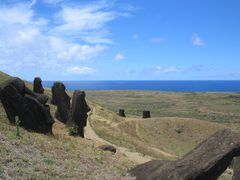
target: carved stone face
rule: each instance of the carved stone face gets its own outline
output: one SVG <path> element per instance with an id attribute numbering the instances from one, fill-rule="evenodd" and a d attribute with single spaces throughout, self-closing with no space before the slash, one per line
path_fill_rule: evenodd
<path id="1" fill-rule="evenodd" d="M 34 85 L 33 83 L 34 86 L 33 91 L 37 93 L 43 94 L 44 93 L 44 89 L 41 83 L 42 83 L 42 81 L 40 77 L 36 77 L 34 80 Z"/>
<path id="2" fill-rule="evenodd" d="M 91 110 L 90 109 L 85 99 L 85 95 L 86 96 L 84 91 L 74 91 L 72 105 L 72 114 L 73 120 L 77 123 L 82 124 L 84 126 L 86 125 L 87 117 L 88 117 L 87 113 Z"/>

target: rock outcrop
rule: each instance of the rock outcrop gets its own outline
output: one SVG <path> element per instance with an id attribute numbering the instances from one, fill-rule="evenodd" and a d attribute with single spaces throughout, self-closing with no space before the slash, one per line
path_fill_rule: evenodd
<path id="1" fill-rule="evenodd" d="M 20 121 L 20 126 L 21 126 L 29 130 L 35 131 L 41 133 L 52 133 L 52 127 L 54 120 L 50 113 L 50 107 L 46 103 L 48 99 L 47 95 L 40 94 L 33 92 L 25 86 L 25 83 L 21 79 L 17 78 L 13 78 L 7 81 L 6 81 L 0 85 L 0 98 L 10 123 L 15 124 L 15 117 L 18 116 Z"/>
<path id="2" fill-rule="evenodd" d="M 104 151 L 109 151 L 113 153 L 116 153 L 116 148 L 114 146 L 110 145 L 102 145 L 98 147 L 100 149 Z"/>
<path id="3" fill-rule="evenodd" d="M 37 93 L 42 94 L 44 93 L 44 89 L 42 85 L 42 81 L 40 77 L 35 77 L 33 84 L 33 91 Z"/>
<path id="4" fill-rule="evenodd" d="M 72 112 L 71 118 L 72 116 L 72 121 L 77 125 L 78 133 L 79 136 L 84 137 L 84 128 L 87 124 L 88 113 L 87 115 L 87 113 L 91 110 L 87 103 L 85 99 L 85 93 L 86 92 L 77 90 L 78 91 L 74 91 L 72 102 L 72 107 L 71 114 Z"/>
<path id="5" fill-rule="evenodd" d="M 57 109 L 55 113 L 55 117 L 60 121 L 64 123 L 66 123 L 70 118 L 70 102 L 71 98 L 68 95 L 65 90 L 66 90 L 65 85 L 61 82 L 55 82 L 52 88 L 52 99 L 55 105 L 57 105 Z"/>
<path id="6" fill-rule="evenodd" d="M 155 179 L 160 180 L 215 180 L 224 172 L 231 162 L 234 156 L 240 156 L 240 144 L 239 133 L 231 132 L 233 131 L 225 129 L 217 132 L 201 143 L 190 152 L 183 157 L 182 159 L 174 161 L 152 161 L 138 166 L 131 170 L 131 174 L 136 177 L 137 180 L 151 180 Z"/>

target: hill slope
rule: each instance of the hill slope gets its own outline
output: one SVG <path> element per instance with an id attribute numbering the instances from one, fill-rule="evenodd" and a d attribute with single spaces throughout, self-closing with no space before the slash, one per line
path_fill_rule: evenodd
<path id="1" fill-rule="evenodd" d="M 225 127 L 224 125 L 217 123 L 208 122 L 195 119 L 185 118 L 179 118 L 167 117 L 144 119 L 136 118 L 132 117 L 124 118 L 118 116 L 114 113 L 105 109 L 104 109 L 99 106 L 92 104 L 93 110 L 93 114 L 89 119 L 92 126 L 99 135 L 100 137 L 120 146 L 125 146 L 135 151 L 151 156 L 154 158 L 169 159 L 175 159 L 181 157 L 195 147 L 199 143 L 206 138 L 215 132 Z"/>
<path id="2" fill-rule="evenodd" d="M 0 179 L 61 179 L 132 179 L 129 177 L 125 176 L 128 170 L 136 164 L 135 162 L 129 160 L 125 155 L 118 151 L 114 156 L 112 153 L 99 150 L 97 147 L 100 143 L 97 141 L 85 138 L 85 139 L 77 137 L 72 137 L 68 135 L 68 130 L 63 124 L 56 120 L 56 122 L 53 127 L 53 136 L 40 134 L 27 131 L 21 128 L 20 129 L 20 138 L 16 137 L 16 127 L 9 125 L 6 115 L 1 103 L 0 104 Z M 9 76 L 1 72 L 0 77 L 0 83 L 9 78 Z M 51 105 L 51 113 L 54 114 L 56 107 Z M 47 94 L 51 94 L 50 93 L 47 89 Z"/>

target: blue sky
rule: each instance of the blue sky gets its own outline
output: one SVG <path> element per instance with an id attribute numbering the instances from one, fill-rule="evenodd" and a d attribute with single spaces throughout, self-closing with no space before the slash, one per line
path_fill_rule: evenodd
<path id="1" fill-rule="evenodd" d="M 240 10 L 240 0 L 203 0 L 199 1 L 187 0 L 140 0 L 32 0 L 0 0 L 0 70 L 15 76 L 30 80 L 39 75 L 44 80 L 229 80 L 240 80 Z"/>

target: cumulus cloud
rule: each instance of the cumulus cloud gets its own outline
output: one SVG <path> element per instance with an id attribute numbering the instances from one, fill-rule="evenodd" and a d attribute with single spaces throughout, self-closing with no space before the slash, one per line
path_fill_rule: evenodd
<path id="1" fill-rule="evenodd" d="M 195 33 L 194 35 L 193 33 L 192 40 L 192 44 L 195 46 L 204 46 L 205 44 L 205 42 Z"/>
<path id="2" fill-rule="evenodd" d="M 90 75 L 94 73 L 96 71 L 94 69 L 87 67 L 80 67 L 76 66 L 74 67 L 68 68 L 67 70 L 69 73 L 81 75 Z"/>
<path id="3" fill-rule="evenodd" d="M 125 58 L 123 54 L 119 53 L 117 53 L 115 57 L 115 60 L 123 60 Z"/>
<path id="4" fill-rule="evenodd" d="M 10 73 L 14 71 L 18 74 L 24 71 L 34 74 L 35 73 L 51 71 L 61 72 L 74 72 L 77 74 L 89 74 L 94 72 L 91 68 L 87 68 L 85 65 L 91 61 L 87 61 L 97 57 L 109 47 L 113 42 L 108 36 L 109 34 L 106 25 L 120 15 L 110 10 L 111 8 L 102 3 L 71 6 L 64 5 L 65 1 L 57 0 L 44 0 L 45 3 L 54 4 L 61 3 L 61 8 L 58 8 L 53 14 L 49 13 L 50 18 L 47 19 L 38 15 L 34 8 L 35 1 L 31 1 L 7 5 L 0 5 L 0 58 L 1 70 L 6 69 Z M 65 69 L 70 66 L 73 67 L 70 71 Z M 82 62 L 83 67 L 78 65 Z M 81 34 L 81 39 L 79 38 Z"/>
<path id="5" fill-rule="evenodd" d="M 33 11 L 28 7 L 31 7 L 30 4 L 17 4 L 16 6 L 12 7 L 1 7 L 0 16 L 0 20 L 1 24 L 5 25 L 8 24 L 20 24 L 25 25 L 30 23 L 33 15 Z"/>

